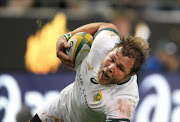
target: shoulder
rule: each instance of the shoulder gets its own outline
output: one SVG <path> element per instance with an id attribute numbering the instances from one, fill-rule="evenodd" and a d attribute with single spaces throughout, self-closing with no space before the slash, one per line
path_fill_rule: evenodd
<path id="1" fill-rule="evenodd" d="M 111 28 L 105 28 L 98 30 L 94 35 L 94 39 L 96 39 L 96 37 L 101 36 L 119 36 L 119 34 L 115 29 Z"/>
<path id="2" fill-rule="evenodd" d="M 136 101 L 137 105 L 139 101 L 139 91 L 137 81 L 137 75 L 133 75 L 127 82 L 123 84 L 119 84 L 117 87 L 115 94 L 114 92 L 114 97 L 126 99 L 130 99 L 134 101 Z"/>
<path id="3" fill-rule="evenodd" d="M 115 98 L 114 99 L 109 101 L 108 103 L 107 101 L 106 108 L 107 120 L 111 120 L 118 119 L 118 120 L 125 119 L 130 121 L 132 118 L 134 111 L 136 107 L 136 101 L 134 101 L 130 99 L 126 99 L 118 98 L 119 97 Z"/>
<path id="4" fill-rule="evenodd" d="M 91 49 L 93 49 L 99 52 L 103 52 L 107 53 L 107 51 L 110 51 L 115 45 L 115 44 L 120 42 L 120 40 L 119 35 L 117 31 L 111 28 L 104 28 L 99 30 L 95 33 L 94 37 L 93 42 Z"/>

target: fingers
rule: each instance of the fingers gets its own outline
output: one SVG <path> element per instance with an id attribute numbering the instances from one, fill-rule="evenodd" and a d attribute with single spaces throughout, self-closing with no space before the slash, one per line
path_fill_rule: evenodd
<path id="1" fill-rule="evenodd" d="M 67 61 L 60 60 L 64 63 L 62 64 L 65 64 L 69 69 L 74 70 L 74 64 Z"/>
<path id="2" fill-rule="evenodd" d="M 57 39 L 56 48 L 57 53 L 59 51 L 65 51 L 65 49 L 70 48 L 70 43 L 69 45 L 66 39 L 65 41 L 65 38 L 61 36 L 60 36 L 58 40 Z"/>
<path id="3" fill-rule="evenodd" d="M 57 54 L 57 56 L 62 62 L 63 63 L 68 67 L 70 68 L 74 68 L 74 66 L 73 59 L 71 58 L 62 51 L 59 51 Z"/>
<path id="4" fill-rule="evenodd" d="M 60 51 L 57 53 L 57 57 L 61 59 L 62 60 L 67 61 L 73 63 L 73 59 L 71 58 L 62 51 Z"/>
<path id="5" fill-rule="evenodd" d="M 72 58 L 71 59 L 68 55 L 64 53 L 65 51 L 65 49 L 70 48 L 70 44 L 68 44 L 67 40 L 63 37 L 62 36 L 58 38 L 60 39 L 57 40 L 56 49 L 57 56 L 61 61 L 61 62 L 67 66 L 68 68 L 73 69 L 74 69 L 74 64 Z"/>
<path id="6" fill-rule="evenodd" d="M 70 48 L 70 43 L 69 45 L 66 41 L 64 44 L 63 42 L 63 46 L 66 48 Z"/>
<path id="7" fill-rule="evenodd" d="M 67 41 L 64 37 L 60 36 L 58 39 L 56 44 L 57 48 L 57 49 L 61 47 L 65 47 L 65 48 L 69 46 L 68 42 Z"/>

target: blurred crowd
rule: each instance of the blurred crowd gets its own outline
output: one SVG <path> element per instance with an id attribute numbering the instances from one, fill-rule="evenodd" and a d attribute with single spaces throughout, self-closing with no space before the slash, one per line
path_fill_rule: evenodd
<path id="1" fill-rule="evenodd" d="M 148 60 L 146 65 L 143 67 L 148 71 L 159 72 L 163 71 L 168 72 L 179 72 L 180 70 L 180 55 L 179 51 L 180 45 L 178 41 L 175 41 L 171 38 L 166 39 L 154 40 L 152 41 L 150 37 L 153 36 L 153 32 L 152 32 L 151 28 L 146 21 L 142 20 L 138 12 L 128 8 L 132 8 L 135 6 L 141 10 L 149 5 L 150 1 L 152 7 L 156 7 L 158 4 L 153 4 L 157 2 L 155 1 L 143 0 L 136 0 L 136 3 L 131 0 L 120 0 L 124 2 L 124 6 L 115 4 L 114 5 L 112 0 L 111 5 L 111 7 L 115 8 L 111 13 L 109 16 L 109 21 L 113 23 L 118 27 L 119 31 L 119 33 L 123 35 L 130 34 L 143 37 L 144 38 L 148 41 L 149 41 L 152 50 L 151 51 L 150 56 Z M 9 13 L 14 14 L 15 12 L 21 14 L 23 13 L 30 8 L 35 7 L 46 7 L 67 8 L 77 8 L 82 6 L 82 1 L 84 6 L 85 5 L 85 1 L 88 2 L 88 0 L 83 1 L 81 0 L 52 0 L 39 0 L 0 0 L 0 5 L 3 10 L 4 11 L 0 11 L 0 13 Z M 179 5 L 178 1 L 169 2 L 171 1 L 169 0 L 165 0 L 163 5 L 164 9 L 169 10 L 173 5 L 173 8 L 177 9 Z M 120 6 L 123 9 L 116 9 Z M 175 2 L 178 2 L 178 4 L 175 4 Z M 163 6 L 159 4 L 161 8 Z M 176 35 L 180 34 L 180 30 L 178 34 Z M 166 6 L 169 5 L 168 7 Z"/>
<path id="2" fill-rule="evenodd" d="M 154 72 L 180 73 L 180 26 L 178 26 L 173 30 L 162 30 L 167 32 L 168 35 L 158 34 L 154 34 L 154 31 L 148 21 L 142 18 L 142 12 L 150 8 L 158 9 L 162 9 L 166 11 L 166 12 L 170 10 L 175 9 L 176 10 L 180 8 L 180 0 L 166 0 L 160 1 L 154 0 L 0 0 L 0 15 L 13 15 L 17 16 L 26 14 L 26 12 L 32 8 L 51 8 L 70 9 L 74 9 L 69 12 L 75 13 L 80 10 L 87 12 L 86 8 L 93 11 L 98 12 L 103 15 L 107 12 L 107 20 L 115 24 L 118 30 L 121 35 L 126 35 L 130 34 L 133 35 L 140 36 L 150 42 L 150 55 L 148 59 L 146 64 L 142 67 L 141 71 Z M 30 110 L 27 106 L 23 105 L 19 112 L 17 114 L 16 118 L 17 122 L 29 121 L 32 117 Z M 179 25 L 179 23 L 167 23 L 170 24 Z M 96 11 L 90 7 L 97 7 Z M 108 11 L 110 9 L 107 7 L 111 7 L 111 11 Z M 154 38 L 154 36 L 159 36 L 158 38 Z M 175 20 L 178 18 L 171 18 Z M 162 5 L 161 2 L 165 2 Z M 118 3 L 117 1 L 122 1 Z M 107 4 L 112 3 L 109 5 Z"/>
<path id="3" fill-rule="evenodd" d="M 119 31 L 120 34 L 124 35 L 128 34 L 132 34 L 138 36 L 140 36 L 148 41 L 149 41 L 151 47 L 149 48 L 153 48 L 150 51 L 150 55 L 148 59 L 146 64 L 144 65 L 142 70 L 145 70 L 149 72 L 180 72 L 180 54 L 179 50 L 180 46 L 179 43 L 176 42 L 171 39 L 157 40 L 153 40 L 153 44 L 151 43 L 150 36 L 153 36 L 153 32 L 151 32 L 151 29 L 147 23 L 136 18 L 139 18 L 137 14 L 137 13 L 130 11 L 123 11 L 123 10 L 117 13 L 113 16 L 111 21 L 118 27 Z"/>

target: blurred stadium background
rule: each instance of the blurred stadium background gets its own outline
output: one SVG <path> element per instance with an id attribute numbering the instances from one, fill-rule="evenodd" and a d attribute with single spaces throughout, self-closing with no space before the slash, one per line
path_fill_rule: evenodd
<path id="1" fill-rule="evenodd" d="M 144 65 L 138 75 L 138 82 L 140 93 L 140 103 L 134 115 L 133 122 L 180 122 L 180 48 L 180 0 L 0 0 L 0 121 L 5 122 L 17 122 L 26 121 L 34 115 L 40 105 L 42 105 L 48 102 L 59 93 L 62 89 L 73 81 L 76 73 L 68 69 L 56 58 L 56 41 L 59 36 L 80 26 L 88 23 L 101 21 L 114 23 L 119 29 L 119 33 L 124 34 L 130 34 L 140 36 L 148 40 L 150 44 L 151 52 L 146 65 Z"/>

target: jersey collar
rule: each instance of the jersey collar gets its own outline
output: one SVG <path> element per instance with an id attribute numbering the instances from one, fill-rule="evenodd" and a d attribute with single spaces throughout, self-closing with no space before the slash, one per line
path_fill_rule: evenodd
<path id="1" fill-rule="evenodd" d="M 131 77 L 130 78 L 125 81 L 126 82 L 119 83 L 116 85 L 121 85 L 126 83 L 130 81 Z"/>

